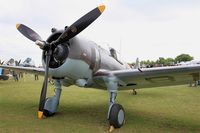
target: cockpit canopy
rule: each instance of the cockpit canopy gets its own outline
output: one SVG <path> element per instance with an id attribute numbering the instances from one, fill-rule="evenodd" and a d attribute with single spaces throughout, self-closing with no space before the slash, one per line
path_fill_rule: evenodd
<path id="1" fill-rule="evenodd" d="M 110 48 L 110 52 L 111 56 L 117 60 L 118 60 L 117 55 L 117 53 L 115 49 L 114 48 Z"/>

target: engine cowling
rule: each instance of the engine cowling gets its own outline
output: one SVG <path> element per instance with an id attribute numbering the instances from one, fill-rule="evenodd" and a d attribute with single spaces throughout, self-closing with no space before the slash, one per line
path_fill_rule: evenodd
<path id="1" fill-rule="evenodd" d="M 57 68 L 61 66 L 65 61 L 67 58 L 69 54 L 69 42 L 65 42 L 67 43 L 63 43 L 56 46 L 53 45 L 52 47 L 51 45 L 52 53 L 50 60 L 49 67 L 52 68 Z M 46 41 L 46 42 L 51 43 L 51 42 L 56 40 L 63 32 L 63 30 L 58 30 L 60 31 L 55 31 L 50 35 Z M 42 58 L 44 63 L 46 63 L 45 61 L 46 57 L 45 52 L 43 52 Z"/>

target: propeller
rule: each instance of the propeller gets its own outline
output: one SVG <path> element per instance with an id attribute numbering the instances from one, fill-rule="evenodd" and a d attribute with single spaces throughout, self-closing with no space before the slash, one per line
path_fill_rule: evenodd
<path id="1" fill-rule="evenodd" d="M 2 63 L 0 59 L 0 65 L 3 65 L 4 64 L 4 60 Z"/>
<path id="2" fill-rule="evenodd" d="M 66 28 L 62 34 L 54 41 L 53 41 L 50 43 L 47 42 L 42 40 L 42 39 L 35 31 L 28 27 L 22 24 L 17 24 L 16 27 L 21 34 L 22 34 L 29 39 L 33 41 L 37 45 L 44 51 L 46 56 L 45 75 L 41 92 L 40 100 L 39 105 L 38 117 L 39 119 L 43 118 L 43 114 L 45 102 L 46 97 L 48 80 L 49 68 L 49 64 L 51 56 L 53 56 L 58 60 L 60 60 L 64 58 L 61 56 L 66 56 L 65 52 L 68 52 L 64 47 L 60 46 L 61 43 L 66 42 L 70 39 L 74 37 L 86 28 L 93 22 L 102 14 L 105 9 L 105 7 L 106 6 L 102 5 L 95 8 L 83 16 L 75 22 L 70 26 Z"/>
<path id="3" fill-rule="evenodd" d="M 17 24 L 16 27 L 18 30 L 20 32 L 26 37 L 31 40 L 35 42 L 38 40 L 42 41 L 41 37 L 34 31 L 28 27 L 22 24 Z"/>
<path id="4" fill-rule="evenodd" d="M 19 61 L 15 61 L 15 65 L 18 66 L 20 65 L 21 59 Z"/>
<path id="5" fill-rule="evenodd" d="M 46 52 L 46 60 L 45 73 L 45 77 L 43 83 L 42 89 L 41 92 L 39 105 L 38 118 L 41 119 L 42 119 L 43 115 L 43 113 L 46 97 L 47 89 L 48 79 L 49 65 L 50 58 L 51 54 L 51 50 L 47 51 Z"/>
<path id="6" fill-rule="evenodd" d="M 72 38 L 78 34 L 83 30 L 86 28 L 100 16 L 105 9 L 105 7 L 106 6 L 102 5 L 98 7 L 89 12 L 79 19 L 66 29 L 54 43 L 57 44 L 59 44 L 63 42 L 67 41 Z"/>

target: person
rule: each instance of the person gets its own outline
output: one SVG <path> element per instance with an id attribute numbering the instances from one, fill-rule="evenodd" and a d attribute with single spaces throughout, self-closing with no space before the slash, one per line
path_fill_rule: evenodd
<path id="1" fill-rule="evenodd" d="M 11 72 L 13 73 L 13 77 L 16 82 L 18 82 L 18 76 L 16 72 L 15 71 Z"/>
<path id="2" fill-rule="evenodd" d="M 197 83 L 198 86 L 200 86 L 200 80 L 198 80 Z"/>
<path id="3" fill-rule="evenodd" d="M 39 78 L 37 74 L 35 74 L 35 80 L 39 80 Z"/>
<path id="4" fill-rule="evenodd" d="M 20 78 L 18 79 L 23 78 L 23 73 L 21 72 L 20 71 L 18 75 L 20 75 L 18 77 Z"/>

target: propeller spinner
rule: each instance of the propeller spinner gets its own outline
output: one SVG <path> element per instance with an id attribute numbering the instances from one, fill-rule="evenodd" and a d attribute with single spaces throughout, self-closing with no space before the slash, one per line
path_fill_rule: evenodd
<path id="1" fill-rule="evenodd" d="M 49 64 L 51 56 L 54 56 L 57 60 L 61 60 L 66 54 L 62 51 L 67 51 L 61 46 L 60 45 L 61 43 L 66 42 L 70 39 L 74 37 L 86 28 L 93 22 L 102 14 L 105 9 L 105 7 L 106 6 L 102 5 L 98 7 L 97 7 L 86 14 L 75 22 L 70 26 L 66 28 L 62 34 L 56 40 L 49 43 L 43 40 L 35 31 L 28 27 L 22 24 L 17 24 L 16 27 L 20 33 L 21 33 L 26 37 L 31 40 L 37 45 L 45 52 L 46 58 L 45 73 L 45 77 L 43 82 L 43 86 L 41 92 L 40 100 L 39 105 L 38 117 L 39 119 L 43 118 L 43 114 L 45 102 L 46 97 L 48 80 L 49 68 Z"/>

